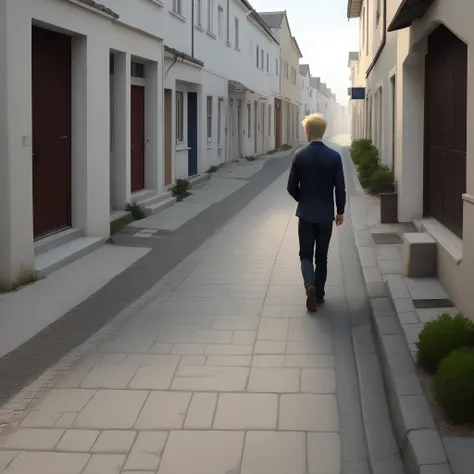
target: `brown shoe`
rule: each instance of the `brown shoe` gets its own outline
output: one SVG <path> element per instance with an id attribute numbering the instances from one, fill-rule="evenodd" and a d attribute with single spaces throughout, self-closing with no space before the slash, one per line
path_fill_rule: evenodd
<path id="1" fill-rule="evenodd" d="M 312 286 L 311 286 L 307 288 L 306 295 L 307 296 L 306 303 L 306 307 L 308 311 L 308 312 L 313 313 L 317 312 L 316 297 L 316 288 Z"/>

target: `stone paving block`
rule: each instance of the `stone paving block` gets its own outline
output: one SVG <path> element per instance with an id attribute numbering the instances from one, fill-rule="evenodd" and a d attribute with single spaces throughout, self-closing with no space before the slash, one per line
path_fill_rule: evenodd
<path id="1" fill-rule="evenodd" d="M 341 447 L 340 438 L 338 433 L 308 433 L 307 438 L 308 474 L 326 474 L 341 473 Z"/>
<path id="2" fill-rule="evenodd" d="M 372 468 L 373 474 L 405 474 L 402 462 L 399 455 L 388 456 L 385 460 L 377 461 L 372 464 Z"/>
<path id="3" fill-rule="evenodd" d="M 14 460 L 6 470 L 1 474 L 77 474 L 81 474 L 84 468 L 88 462 L 90 457 L 88 454 L 68 453 L 38 452 L 21 452 Z"/>
<path id="4" fill-rule="evenodd" d="M 253 350 L 253 344 L 213 344 L 211 345 L 207 345 L 205 349 L 205 355 L 211 356 L 216 355 L 222 356 L 233 355 L 251 355 Z"/>
<path id="5" fill-rule="evenodd" d="M 180 360 L 179 365 L 185 366 L 188 365 L 196 366 L 197 365 L 205 365 L 207 357 L 203 355 L 204 356 L 195 356 L 191 355 L 189 356 L 182 356 Z"/>
<path id="6" fill-rule="evenodd" d="M 61 413 L 66 412 L 80 412 L 92 398 L 96 392 L 95 390 L 85 389 L 52 389 L 45 397 L 44 399 L 40 401 L 36 407 L 37 410 L 52 412 L 52 411 Z"/>
<path id="7" fill-rule="evenodd" d="M 180 361 L 180 356 L 178 355 L 147 354 L 130 354 L 125 357 L 123 364 L 129 364 L 139 366 L 159 367 L 164 366 L 170 366 L 175 369 Z"/>
<path id="8" fill-rule="evenodd" d="M 15 458 L 19 453 L 18 451 L 7 451 L 3 450 L 1 451 L 0 452 L 0 472 L 4 472 L 3 471 Z"/>
<path id="9" fill-rule="evenodd" d="M 235 356 L 229 355 L 231 356 L 208 356 L 206 361 L 206 365 L 213 366 L 236 367 L 249 367 L 253 356 L 247 355 L 239 356 Z M 192 365 L 191 363 L 187 365 Z"/>
<path id="10" fill-rule="evenodd" d="M 458 312 L 457 308 L 428 308 L 426 309 L 416 309 L 417 316 L 418 316 L 421 323 L 426 323 L 431 321 L 435 319 L 440 315 L 445 313 L 449 314 L 453 316 L 457 314 Z"/>
<path id="11" fill-rule="evenodd" d="M 49 428 L 54 427 L 60 418 L 62 414 L 59 412 L 54 412 L 39 410 L 32 410 L 21 423 L 20 426 L 26 428 Z"/>
<path id="12" fill-rule="evenodd" d="M 275 319 L 277 318 L 263 318 L 262 317 L 257 335 L 257 341 L 286 341 L 288 332 L 289 323 L 289 319 L 283 318 Z"/>
<path id="13" fill-rule="evenodd" d="M 285 363 L 285 355 L 255 355 L 252 359 L 252 366 L 257 367 L 283 367 Z"/>
<path id="14" fill-rule="evenodd" d="M 133 338 L 126 336 L 118 337 L 111 341 L 105 344 L 100 350 L 100 352 L 105 353 L 147 353 L 155 342 L 156 335 L 152 334 L 150 335 L 144 335 L 140 337 Z"/>
<path id="15" fill-rule="evenodd" d="M 249 330 L 256 331 L 258 328 L 260 320 L 259 316 L 255 315 L 247 316 L 249 315 L 241 315 L 237 316 L 233 315 L 224 315 L 222 316 L 216 316 L 216 317 L 212 325 L 212 329 L 217 330 Z"/>
<path id="16" fill-rule="evenodd" d="M 109 431 L 104 431 L 100 434 L 91 451 L 101 453 L 115 454 L 128 453 L 131 448 L 136 436 L 136 431 L 131 431 L 111 430 Z"/>
<path id="17" fill-rule="evenodd" d="M 278 299 L 278 303 L 273 304 L 275 300 L 267 298 L 269 302 L 265 304 L 262 310 L 261 316 L 267 318 L 278 318 L 282 317 L 283 311 L 283 297 L 273 297 Z"/>
<path id="18" fill-rule="evenodd" d="M 89 452 L 96 441 L 99 435 L 100 431 L 90 430 L 67 430 L 64 434 L 59 442 L 56 447 L 56 450 L 60 451 L 71 452 Z"/>
<path id="19" fill-rule="evenodd" d="M 191 400 L 191 393 L 183 392 L 171 392 L 159 391 L 157 392 L 151 392 L 144 405 L 134 426 L 135 429 L 142 430 L 147 429 L 160 430 L 181 429 Z"/>
<path id="20" fill-rule="evenodd" d="M 108 429 L 128 429 L 132 428 L 148 395 L 147 391 L 116 390 L 99 390 L 76 419 L 73 426 L 77 428 L 84 428 L 105 430 Z"/>
<path id="21" fill-rule="evenodd" d="M 257 331 L 240 330 L 236 330 L 233 335 L 232 338 L 231 343 L 234 344 L 254 344 L 256 338 L 257 332 Z"/>
<path id="22" fill-rule="evenodd" d="M 0 437 L 0 448 L 3 450 L 52 450 L 56 445 L 64 434 L 64 430 L 58 429 L 42 429 L 20 428 L 5 436 L 2 440 Z"/>
<path id="23" fill-rule="evenodd" d="M 301 375 L 301 391 L 304 393 L 326 394 L 335 393 L 336 389 L 336 377 L 334 369 L 323 368 L 313 369 L 303 368 Z"/>
<path id="24" fill-rule="evenodd" d="M 342 466 L 342 474 L 372 474 L 371 470 L 369 469 L 368 462 L 365 460 L 361 460 L 363 461 L 358 461 L 344 462 Z"/>
<path id="25" fill-rule="evenodd" d="M 269 367 L 253 367 L 250 371 L 250 376 L 248 386 L 248 392 L 279 393 L 286 393 L 299 392 L 300 388 L 300 378 L 301 374 L 299 369 L 295 368 Z"/>
<path id="26" fill-rule="evenodd" d="M 130 389 L 157 390 L 166 390 L 170 387 L 176 368 L 172 365 L 164 365 L 162 366 L 154 366 L 140 367 L 129 384 Z"/>
<path id="27" fill-rule="evenodd" d="M 288 333 L 288 341 L 295 342 L 331 342 L 331 335 L 330 324 L 323 320 L 294 319 L 290 321 L 290 325 Z"/>
<path id="28" fill-rule="evenodd" d="M 210 344 L 223 344 L 230 343 L 233 335 L 233 331 L 229 330 L 214 330 L 203 329 L 195 331 L 192 335 L 191 342 Z"/>
<path id="29" fill-rule="evenodd" d="M 83 473 L 84 474 L 120 474 L 123 466 L 125 462 L 126 457 L 125 455 L 111 454 L 94 454 L 89 461 Z"/>
<path id="30" fill-rule="evenodd" d="M 388 297 L 388 290 L 386 285 L 385 282 L 377 282 L 373 283 L 368 283 L 367 286 L 367 291 L 369 298 L 384 298 Z"/>
<path id="31" fill-rule="evenodd" d="M 364 267 L 363 270 L 364 278 L 367 283 L 371 283 L 382 282 L 382 277 L 380 271 L 377 267 Z"/>
<path id="32" fill-rule="evenodd" d="M 409 324 L 418 324 L 421 322 L 416 312 L 408 312 L 406 313 L 402 313 L 398 314 L 398 318 L 402 326 Z"/>
<path id="33" fill-rule="evenodd" d="M 332 342 L 328 340 L 322 340 L 324 341 L 304 342 L 293 342 L 291 341 L 287 343 L 286 354 L 316 354 L 321 355 L 328 354 L 332 354 L 333 352 Z"/>
<path id="34" fill-rule="evenodd" d="M 242 463 L 241 474 L 261 474 L 265 473 L 280 474 L 306 474 L 306 437 L 305 433 L 263 432 L 248 432 L 246 436 Z"/>
<path id="35" fill-rule="evenodd" d="M 192 340 L 193 334 L 193 329 L 184 328 L 182 327 L 177 328 L 172 328 L 162 333 L 157 337 L 156 342 L 173 343 L 173 344 L 178 343 L 182 343 L 201 342 Z"/>
<path id="36" fill-rule="evenodd" d="M 217 403 L 218 395 L 217 393 L 194 393 L 191 400 L 184 424 L 184 429 L 211 429 L 212 426 Z"/>
<path id="37" fill-rule="evenodd" d="M 180 346 L 178 345 L 174 345 L 170 343 L 163 343 L 159 342 L 161 343 L 156 343 L 152 345 L 152 346 L 148 352 L 152 354 L 169 354 L 174 348 L 174 346 Z"/>
<path id="38" fill-rule="evenodd" d="M 82 382 L 81 385 L 82 388 L 93 388 L 116 389 L 124 389 L 137 371 L 138 366 L 125 364 L 119 365 L 100 364 L 95 366 Z"/>
<path id="39" fill-rule="evenodd" d="M 288 367 L 315 368 L 326 368 L 335 366 L 335 361 L 333 355 L 313 355 L 309 354 L 295 355 L 289 355 L 291 354 L 285 356 L 285 366 Z"/>
<path id="40" fill-rule="evenodd" d="M 472 474 L 474 471 L 474 438 L 444 437 L 443 442 L 447 453 L 448 459 L 452 467 L 454 474 Z M 437 472 L 432 474 L 438 474 Z"/>
<path id="41" fill-rule="evenodd" d="M 407 340 L 408 344 L 415 344 L 419 339 L 419 334 L 423 328 L 425 324 L 408 324 L 410 325 L 405 325 L 403 326 L 403 330 Z"/>
<path id="42" fill-rule="evenodd" d="M 158 468 L 168 435 L 166 432 L 140 432 L 128 457 L 125 466 L 125 470 L 150 470 L 154 471 Z"/>
<path id="43" fill-rule="evenodd" d="M 280 402 L 279 422 L 278 429 L 285 430 L 324 432 L 335 432 L 339 430 L 339 421 L 336 396 L 332 395 L 300 394 L 293 394 L 289 395 L 281 395 Z"/>
<path id="44" fill-rule="evenodd" d="M 171 386 L 171 390 L 205 391 L 216 392 L 237 392 L 245 390 L 248 376 L 249 368 L 243 367 L 224 367 L 202 366 L 184 366 L 178 368 L 174 379 Z"/>
<path id="45" fill-rule="evenodd" d="M 206 346 L 205 344 L 193 343 L 178 343 L 173 345 L 173 347 L 171 350 L 171 354 L 186 355 L 200 355 L 204 354 Z M 154 352 L 152 347 L 152 350 L 149 352 Z"/>
<path id="46" fill-rule="evenodd" d="M 78 414 L 76 413 L 63 413 L 54 426 L 56 428 L 71 428 Z"/>
<path id="47" fill-rule="evenodd" d="M 378 327 L 378 330 L 381 335 L 398 335 L 403 334 L 403 330 L 400 323 L 398 317 L 391 315 L 393 316 L 388 316 L 378 317 L 377 323 Z"/>
<path id="48" fill-rule="evenodd" d="M 278 341 L 257 341 L 255 345 L 254 354 L 273 354 L 278 355 L 285 354 L 286 350 L 287 344 L 286 342 Z"/>
<path id="49" fill-rule="evenodd" d="M 415 306 L 414 308 L 413 302 L 411 298 L 401 298 L 399 299 L 395 299 L 393 300 L 395 307 L 397 314 L 411 312 L 415 311 Z"/>
<path id="50" fill-rule="evenodd" d="M 163 474 L 199 473 L 212 474 L 237 473 L 241 460 L 244 438 L 244 432 L 194 431 L 172 431 L 167 442 L 158 473 Z"/>
<path id="51" fill-rule="evenodd" d="M 248 430 L 255 429 L 267 430 L 276 429 L 277 425 L 278 409 L 278 396 L 271 394 L 220 394 L 213 427 L 216 429 Z"/>

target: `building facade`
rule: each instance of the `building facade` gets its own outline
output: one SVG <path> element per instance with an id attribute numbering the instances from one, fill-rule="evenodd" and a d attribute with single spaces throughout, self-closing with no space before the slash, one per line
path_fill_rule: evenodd
<path id="1" fill-rule="evenodd" d="M 292 35 L 288 18 L 286 11 L 280 11 L 278 12 L 269 12 L 259 13 L 260 16 L 275 35 L 279 42 L 280 46 L 280 56 L 279 61 L 275 61 L 275 67 L 280 77 L 280 98 L 275 100 L 276 117 L 275 121 L 276 133 L 276 147 L 286 143 L 295 144 L 298 140 L 300 121 L 300 87 L 299 60 L 303 57 L 295 37 Z"/>
<path id="2" fill-rule="evenodd" d="M 89 0 L 0 0 L 0 196 L 2 200 L 0 239 L 0 289 L 9 289 L 34 278 L 35 273 L 58 266 L 100 245 L 110 235 L 110 221 L 122 215 L 127 205 L 136 202 L 151 214 L 171 198 L 170 188 L 177 178 L 190 178 L 226 161 L 271 150 L 277 145 L 277 106 L 282 90 L 280 73 L 281 49 L 279 39 L 246 0 L 149 0 L 104 0 L 100 3 Z"/>
<path id="3" fill-rule="evenodd" d="M 474 4 L 458 0 L 451 2 L 423 0 L 415 10 L 400 0 L 365 0 L 361 2 L 349 0 L 348 9 L 349 17 L 360 17 L 360 36 L 369 47 L 366 55 L 361 44 L 359 67 L 366 76 L 363 127 L 363 135 L 372 138 L 381 151 L 382 160 L 394 168 L 398 194 L 398 217 L 400 222 L 413 222 L 433 236 L 438 243 L 438 276 L 461 311 L 473 317 L 474 295 L 470 289 L 474 270 L 474 141 L 468 132 L 474 122 L 474 77 L 472 73 L 474 36 L 468 20 L 474 12 Z"/>

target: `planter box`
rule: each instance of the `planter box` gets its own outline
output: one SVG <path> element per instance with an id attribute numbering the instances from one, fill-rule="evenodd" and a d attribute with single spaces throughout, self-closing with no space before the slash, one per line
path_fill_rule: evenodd
<path id="1" fill-rule="evenodd" d="M 391 193 L 380 193 L 380 222 L 383 224 L 390 224 L 398 222 L 398 194 L 395 192 Z"/>

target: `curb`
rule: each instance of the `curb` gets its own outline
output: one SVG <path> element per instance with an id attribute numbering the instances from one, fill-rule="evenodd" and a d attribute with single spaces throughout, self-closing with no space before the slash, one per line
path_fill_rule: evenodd
<path id="1" fill-rule="evenodd" d="M 407 474 L 452 474 L 442 440 L 434 421 L 429 404 L 420 382 L 412 356 L 392 300 L 390 296 L 383 296 L 384 291 L 380 286 L 372 297 L 374 288 L 364 280 L 369 300 L 371 322 L 378 356 L 380 361 L 384 380 L 384 384 L 395 435 Z"/>

